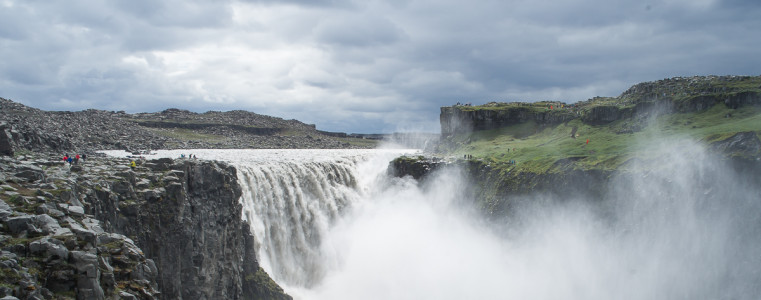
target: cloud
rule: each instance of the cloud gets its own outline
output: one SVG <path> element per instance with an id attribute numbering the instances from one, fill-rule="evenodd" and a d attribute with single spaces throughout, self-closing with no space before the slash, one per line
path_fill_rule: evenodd
<path id="1" fill-rule="evenodd" d="M 315 33 L 319 42 L 332 46 L 343 47 L 377 47 L 392 44 L 402 38 L 402 34 L 394 24 L 383 18 L 371 15 L 357 15 L 353 13 L 348 13 L 347 15 L 336 18 L 332 18 L 319 24 L 315 30 Z"/>
<path id="2" fill-rule="evenodd" d="M 368 1 L 339 0 L 311 1 L 146 1 L 118 2 L 94 1 L 41 2 L 5 0 L 0 3 L 0 82 L 4 96 L 38 108 L 75 110 L 93 108 L 139 112 L 177 107 L 196 111 L 242 109 L 317 124 L 318 129 L 351 132 L 373 132 L 416 129 L 437 132 L 439 106 L 462 102 L 562 100 L 570 103 L 598 96 L 616 96 L 633 84 L 675 76 L 722 74 L 758 75 L 761 64 L 757 51 L 761 46 L 756 32 L 761 26 L 761 7 L 756 0 L 661 0 L 645 1 L 560 0 L 547 3 L 524 0 L 467 2 L 462 0 Z"/>

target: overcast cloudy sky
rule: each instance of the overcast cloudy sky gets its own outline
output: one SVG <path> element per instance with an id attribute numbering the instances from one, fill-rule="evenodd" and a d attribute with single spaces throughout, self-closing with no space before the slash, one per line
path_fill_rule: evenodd
<path id="1" fill-rule="evenodd" d="M 559 100 L 572 103 L 596 96 L 616 96 L 635 83 L 677 76 L 704 75 L 761 75 L 761 1 L 755 0 L 393 0 L 283 0 L 279 1 L 163 0 L 100 1 L 96 0 L 0 0 L 0 96 L 44 110 L 81 110 L 89 108 L 135 112 L 153 112 L 173 107 L 196 111 L 241 109 L 316 124 L 320 130 L 363 133 L 406 131 L 438 132 L 438 107 L 463 102 Z"/>

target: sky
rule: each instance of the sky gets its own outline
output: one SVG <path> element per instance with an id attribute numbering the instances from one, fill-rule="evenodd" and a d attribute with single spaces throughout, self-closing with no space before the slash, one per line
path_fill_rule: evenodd
<path id="1" fill-rule="evenodd" d="M 163 0 L 104 1 L 100 0 L 0 0 L 0 96 L 39 109 L 77 111 L 91 108 L 135 113 L 177 108 L 198 112 L 242 110 L 315 124 L 319 130 L 353 133 L 439 132 L 439 108 L 461 102 L 475 105 L 493 102 L 556 100 L 572 103 L 598 96 L 617 96 L 636 83 L 680 76 L 707 75 L 761 75 L 761 0 L 401 0 Z"/>

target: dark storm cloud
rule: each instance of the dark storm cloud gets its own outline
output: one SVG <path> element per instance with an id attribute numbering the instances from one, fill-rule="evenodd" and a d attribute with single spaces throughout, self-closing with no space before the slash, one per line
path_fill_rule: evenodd
<path id="1" fill-rule="evenodd" d="M 385 1 L 324 0 L 320 1 L 199 1 L 30 1 L 0 0 L 0 80 L 2 96 L 39 108 L 73 110 L 95 108 L 136 112 L 178 107 L 197 111 L 243 109 L 317 124 L 318 129 L 353 132 L 393 131 L 398 129 L 437 131 L 439 106 L 463 102 L 559 100 L 573 102 L 597 96 L 616 96 L 635 83 L 677 76 L 724 74 L 757 75 L 761 67 L 760 47 L 761 1 L 668 0 L 636 1 L 632 0 L 482 1 L 441 0 Z"/>

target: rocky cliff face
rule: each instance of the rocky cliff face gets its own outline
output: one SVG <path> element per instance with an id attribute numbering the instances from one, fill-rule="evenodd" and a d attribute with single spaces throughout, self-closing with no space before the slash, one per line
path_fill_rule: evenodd
<path id="1" fill-rule="evenodd" d="M 487 217 L 498 218 L 509 216 L 512 207 L 528 199 L 523 197 L 532 193 L 559 199 L 589 199 L 596 200 L 603 199 L 608 192 L 611 178 L 619 178 L 646 176 L 642 171 L 606 169 L 581 169 L 574 166 L 574 158 L 560 159 L 546 172 L 533 172 L 520 169 L 513 169 L 509 171 L 495 167 L 488 159 L 466 159 L 446 160 L 422 156 L 416 157 L 400 157 L 389 163 L 388 171 L 390 175 L 399 177 L 408 176 L 425 181 L 428 175 L 440 169 L 454 167 L 464 170 L 467 177 L 472 182 L 470 192 L 478 207 Z M 712 143 L 706 147 L 713 153 L 712 158 L 721 158 L 742 178 L 748 182 L 761 182 L 761 139 L 753 132 L 739 132 L 723 140 Z M 636 158 L 628 163 L 637 163 Z"/>
<path id="2" fill-rule="evenodd" d="M 142 163 L 133 170 L 125 159 L 95 158 L 73 166 L 65 165 L 53 158 L 31 160 L 24 158 L 5 158 L 10 164 L 3 169 L 1 181 L 5 190 L 2 199 L 12 204 L 2 227 L 8 238 L 4 240 L 3 249 L 16 257 L 19 267 L 36 260 L 39 264 L 28 275 L 0 276 L 6 283 L 24 286 L 21 290 L 5 290 L 6 294 L 26 298 L 36 295 L 74 291 L 71 295 L 80 299 L 129 298 L 128 294 L 140 299 L 289 299 L 257 264 L 250 227 L 241 220 L 240 193 L 234 168 L 220 163 L 185 160 L 161 159 Z M 59 274 L 60 267 L 55 262 L 65 256 L 62 263 L 70 269 L 68 277 Z M 55 254 L 65 250 L 78 256 Z M 98 270 L 88 271 L 92 261 Z M 16 213 L 24 220 L 19 222 Z"/>
<path id="3" fill-rule="evenodd" d="M 100 185 L 102 189 L 91 189 L 84 196 L 84 201 L 90 204 L 94 215 L 105 221 L 105 227 L 134 238 L 148 256 L 154 259 L 160 272 L 158 283 L 164 299 L 251 299 L 263 297 L 274 299 L 287 299 L 281 290 L 265 290 L 266 282 L 259 282 L 262 272 L 256 260 L 249 225 L 243 222 L 241 216 L 241 206 L 238 201 L 241 193 L 234 168 L 215 162 L 202 162 L 186 160 L 175 162 L 170 159 L 160 159 L 143 163 L 134 170 L 124 170 L 122 178 Z"/>
<path id="4" fill-rule="evenodd" d="M 56 160 L 42 159 L 24 159 L 4 157 L 0 159 L 0 247 L 0 296 L 28 299 L 155 299 L 159 297 L 157 280 L 158 272 L 155 262 L 147 257 L 132 239 L 120 234 L 106 231 L 102 223 L 86 211 L 74 190 L 79 181 L 77 174 L 83 170 L 82 166 L 69 167 Z"/>
<path id="5" fill-rule="evenodd" d="M 446 136 L 457 133 L 468 133 L 478 130 L 488 130 L 533 121 L 539 124 L 554 124 L 568 121 L 577 117 L 575 111 L 558 109 L 554 110 L 539 108 L 532 104 L 524 103 L 518 103 L 510 108 L 502 109 L 473 109 L 467 106 L 462 106 L 442 107 L 440 117 L 442 135 Z"/>
<path id="6" fill-rule="evenodd" d="M 640 83 L 632 87 L 617 97 L 598 97 L 572 104 L 558 102 L 514 103 L 490 103 L 476 107 L 459 105 L 441 108 L 440 119 L 442 137 L 458 133 L 469 133 L 473 131 L 493 129 L 533 121 L 540 125 L 551 125 L 569 121 L 578 118 L 588 124 L 604 124 L 627 118 L 647 117 L 656 114 L 687 113 L 708 109 L 720 103 L 734 109 L 749 105 L 761 105 L 761 77 L 739 76 L 697 76 L 693 77 L 680 77 L 651 82 Z"/>

